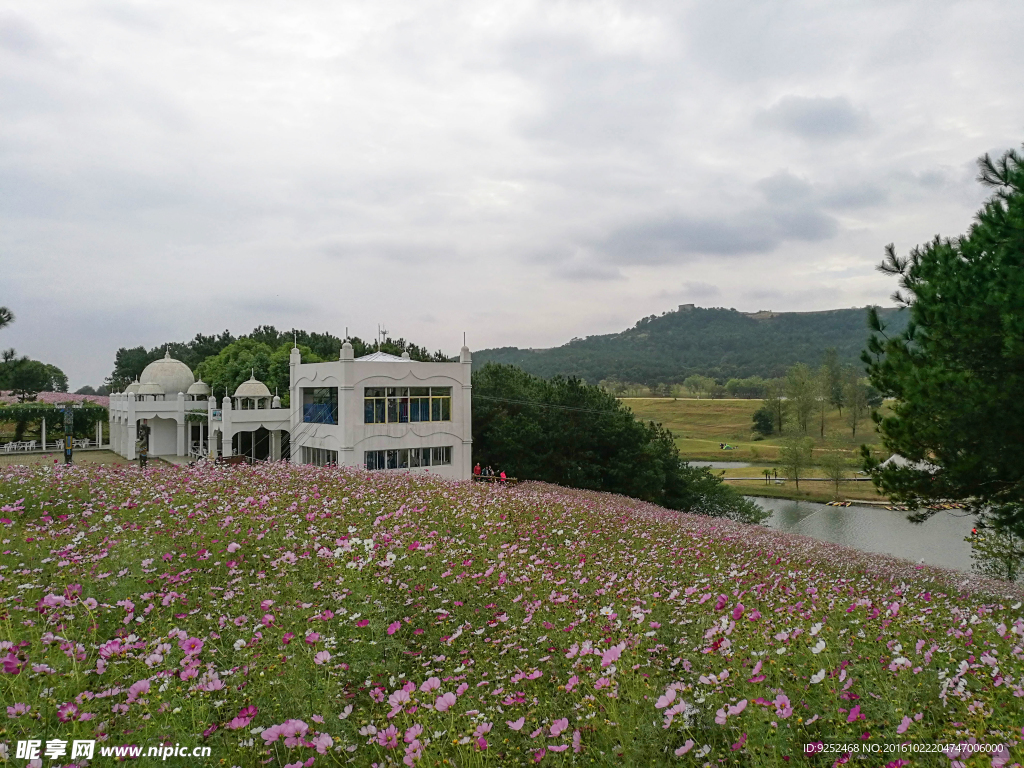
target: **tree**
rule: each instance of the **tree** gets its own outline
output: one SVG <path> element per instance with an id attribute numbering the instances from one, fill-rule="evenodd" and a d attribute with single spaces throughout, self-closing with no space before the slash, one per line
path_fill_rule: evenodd
<path id="1" fill-rule="evenodd" d="M 38 361 L 26 359 L 21 359 L 14 363 L 13 371 L 8 376 L 9 387 L 18 398 L 19 402 L 26 402 L 35 400 L 38 393 L 42 391 L 49 391 L 52 386 L 53 375 L 49 369 L 50 367 Z"/>
<path id="2" fill-rule="evenodd" d="M 840 361 L 837 349 L 834 346 L 826 349 L 823 356 L 822 373 L 824 381 L 822 386 L 829 403 L 838 409 L 841 417 L 844 404 L 843 378 L 844 368 Z"/>
<path id="3" fill-rule="evenodd" d="M 771 409 L 763 405 L 762 407 L 755 411 L 752 418 L 754 426 L 754 431 L 764 436 L 768 436 L 773 433 L 775 424 L 775 418 Z"/>
<path id="4" fill-rule="evenodd" d="M 824 439 L 825 433 L 825 418 L 831 399 L 831 384 L 830 373 L 826 366 L 822 366 L 819 370 L 815 378 L 816 396 L 816 403 L 820 416 L 820 437 Z"/>
<path id="5" fill-rule="evenodd" d="M 847 368 L 844 372 L 844 400 L 847 406 L 846 420 L 851 429 L 851 436 L 855 438 L 858 424 L 862 421 L 866 414 L 869 406 L 868 397 L 868 386 L 861 381 L 853 368 Z"/>
<path id="6" fill-rule="evenodd" d="M 715 380 L 706 376 L 694 375 L 684 379 L 683 385 L 691 392 L 697 395 L 698 399 L 704 394 L 709 393 L 713 390 L 716 385 Z"/>
<path id="7" fill-rule="evenodd" d="M 767 384 L 766 390 L 766 395 L 763 401 L 763 407 L 767 408 L 773 415 L 775 429 L 781 436 L 783 433 L 784 426 L 789 410 L 789 402 L 784 398 L 785 384 L 783 380 L 773 380 Z"/>
<path id="8" fill-rule="evenodd" d="M 965 538 L 972 546 L 971 558 L 973 562 L 972 566 L 975 571 L 984 575 L 1012 582 L 1019 580 L 1024 572 L 1024 538 L 1007 528 L 989 527 L 981 527 L 981 530 Z"/>
<path id="9" fill-rule="evenodd" d="M 986 154 L 979 162 L 981 183 L 994 190 L 966 234 L 955 238 L 936 238 L 902 257 L 889 245 L 880 271 L 898 277 L 899 287 L 892 298 L 910 314 L 905 331 L 894 334 L 874 311 L 868 316 L 872 334 L 864 357 L 871 383 L 884 395 L 894 399 L 890 416 L 874 415 L 885 448 L 912 461 L 910 466 L 878 468 L 867 456 L 864 461 L 880 488 L 894 500 L 916 508 L 937 500 L 960 500 L 977 515 L 988 509 L 996 526 L 1024 536 L 1024 453 L 1020 449 L 1024 428 L 1024 246 L 1024 154 L 1011 150 L 995 161 Z M 924 508 L 910 519 L 923 520 L 935 513 Z"/>
<path id="10" fill-rule="evenodd" d="M 0 329 L 1 329 L 12 323 L 14 319 L 13 313 L 6 307 L 0 306 Z"/>
<path id="11" fill-rule="evenodd" d="M 800 430 L 803 434 L 807 434 L 809 418 L 817 402 L 817 388 L 815 376 L 807 365 L 800 363 L 787 370 L 785 390 L 786 396 L 790 402 Z"/>
<path id="12" fill-rule="evenodd" d="M 794 481 L 797 489 L 799 488 L 799 480 L 801 475 L 806 476 L 806 470 L 811 464 L 813 445 L 813 440 L 808 437 L 791 437 L 785 441 L 780 451 L 780 462 L 788 477 Z"/>
<path id="13" fill-rule="evenodd" d="M 658 424 L 638 421 L 628 408 L 604 390 L 572 378 L 540 379 L 512 366 L 490 364 L 473 374 L 473 458 L 517 478 L 539 480 L 572 487 L 620 493 L 670 508 L 758 523 L 766 514 L 714 475 L 707 467 L 694 467 L 681 459 L 670 432 Z"/>
<path id="14" fill-rule="evenodd" d="M 844 452 L 836 442 L 830 442 L 818 457 L 818 463 L 827 478 L 834 482 L 834 496 L 839 496 L 839 483 L 847 477 L 847 458 Z"/>

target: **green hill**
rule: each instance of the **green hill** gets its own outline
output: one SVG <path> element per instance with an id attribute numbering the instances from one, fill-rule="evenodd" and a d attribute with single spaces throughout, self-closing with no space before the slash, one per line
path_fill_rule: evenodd
<path id="1" fill-rule="evenodd" d="M 474 352 L 474 365 L 479 367 L 489 362 L 512 364 L 538 376 L 573 375 L 592 383 L 609 378 L 646 384 L 678 383 L 693 373 L 722 379 L 756 376 L 767 378 L 783 376 L 787 367 L 800 362 L 817 365 L 825 349 L 835 346 L 843 363 L 857 364 L 869 334 L 866 324 L 867 308 L 844 309 L 813 312 L 772 312 L 744 313 L 724 308 L 703 308 L 685 304 L 676 311 L 641 319 L 634 327 L 619 333 L 586 337 L 551 349 L 521 349 L 509 346 Z M 896 309 L 882 309 L 879 314 L 897 331 L 906 325 L 906 314 Z"/>

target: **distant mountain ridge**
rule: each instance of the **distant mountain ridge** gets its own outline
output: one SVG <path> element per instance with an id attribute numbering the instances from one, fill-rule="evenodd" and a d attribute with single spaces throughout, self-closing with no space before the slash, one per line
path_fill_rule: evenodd
<path id="1" fill-rule="evenodd" d="M 860 356 L 868 338 L 867 307 L 809 312 L 767 312 L 745 313 L 723 308 L 703 308 L 688 304 L 671 313 L 643 318 L 632 328 L 619 333 L 575 339 L 562 346 L 546 349 L 494 348 L 473 352 L 474 367 L 481 367 L 489 362 L 512 364 L 545 379 L 555 375 L 576 376 L 590 383 L 611 379 L 642 384 L 679 383 L 688 376 L 698 374 L 722 380 L 755 376 L 772 378 L 784 375 L 786 368 L 797 363 L 819 364 L 825 349 L 835 346 L 842 362 L 861 367 Z M 896 309 L 879 309 L 881 318 L 896 332 L 906 327 L 907 313 Z"/>

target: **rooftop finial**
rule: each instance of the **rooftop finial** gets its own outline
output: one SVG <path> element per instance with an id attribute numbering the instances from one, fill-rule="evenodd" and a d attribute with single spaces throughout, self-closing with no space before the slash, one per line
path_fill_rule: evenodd
<path id="1" fill-rule="evenodd" d="M 293 348 L 297 348 L 297 333 L 293 328 Z"/>

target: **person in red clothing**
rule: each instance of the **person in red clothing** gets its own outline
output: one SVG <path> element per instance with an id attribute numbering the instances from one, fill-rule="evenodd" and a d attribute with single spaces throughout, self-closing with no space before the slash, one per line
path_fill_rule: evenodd
<path id="1" fill-rule="evenodd" d="M 474 467 L 473 472 L 474 476 L 479 477 L 481 474 L 481 467 L 479 463 L 477 463 Z"/>
<path id="2" fill-rule="evenodd" d="M 500 474 L 500 481 L 503 482 L 506 480 L 506 475 L 505 471 L 501 471 Z"/>

